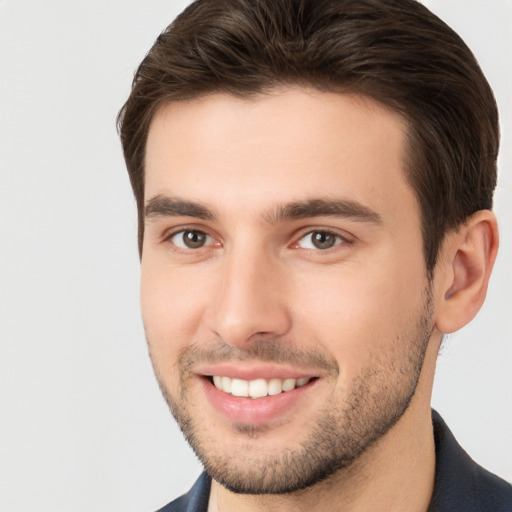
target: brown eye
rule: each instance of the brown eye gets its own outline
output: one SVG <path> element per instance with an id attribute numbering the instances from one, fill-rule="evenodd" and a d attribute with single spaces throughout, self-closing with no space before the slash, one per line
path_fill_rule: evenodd
<path id="1" fill-rule="evenodd" d="M 203 232 L 195 230 L 183 230 L 174 234 L 170 239 L 173 244 L 182 249 L 198 249 L 206 246 L 211 244 L 213 240 L 210 236 Z"/>
<path id="2" fill-rule="evenodd" d="M 298 241 L 298 246 L 305 249 L 322 250 L 326 250 L 331 248 L 344 242 L 341 236 L 335 234 L 328 231 L 323 231 L 319 230 L 317 231 L 313 231 L 307 234 Z"/>

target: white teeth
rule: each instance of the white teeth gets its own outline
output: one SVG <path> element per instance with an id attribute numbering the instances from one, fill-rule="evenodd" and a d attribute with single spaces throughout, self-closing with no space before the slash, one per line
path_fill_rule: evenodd
<path id="1" fill-rule="evenodd" d="M 287 379 L 283 381 L 282 387 L 283 391 L 290 391 L 294 389 L 295 388 L 296 380 L 297 379 Z"/>
<path id="2" fill-rule="evenodd" d="M 308 378 L 304 377 L 305 378 L 301 378 L 297 379 L 296 383 L 296 387 L 301 387 L 305 385 L 309 380 Z"/>
<path id="3" fill-rule="evenodd" d="M 282 381 L 279 379 L 275 378 L 270 380 L 268 384 L 268 395 L 276 395 L 281 393 L 282 391 Z"/>
<path id="4" fill-rule="evenodd" d="M 246 397 L 249 396 L 249 382 L 244 380 L 238 379 L 232 379 L 231 388 L 231 394 L 234 396 Z"/>
<path id="5" fill-rule="evenodd" d="M 310 381 L 310 378 L 305 377 L 297 379 L 292 378 L 281 380 L 283 379 L 273 378 L 268 381 L 262 378 L 257 379 L 250 381 L 222 376 L 213 376 L 213 382 L 216 388 L 234 396 L 243 397 L 260 398 L 268 395 L 272 396 L 295 389 L 297 387 L 302 387 Z"/>
<path id="6" fill-rule="evenodd" d="M 265 379 L 257 379 L 249 382 L 249 395 L 253 398 L 258 398 L 262 397 L 267 396 L 267 392 L 268 388 L 267 383 Z"/>
<path id="7" fill-rule="evenodd" d="M 222 378 L 221 376 L 222 386 L 220 389 L 222 389 L 226 392 L 231 393 L 232 387 L 232 379 L 229 377 L 223 376 Z"/>

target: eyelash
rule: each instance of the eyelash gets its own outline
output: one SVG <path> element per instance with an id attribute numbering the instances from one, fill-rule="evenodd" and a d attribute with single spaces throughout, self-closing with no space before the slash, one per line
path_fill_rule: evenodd
<path id="1" fill-rule="evenodd" d="M 309 231 L 302 233 L 300 237 L 292 246 L 294 248 L 301 248 L 317 252 L 325 252 L 335 248 L 341 245 L 348 244 L 352 242 L 347 237 L 342 235 L 334 231 L 326 229 L 310 229 Z M 327 247 L 323 248 L 316 246 L 313 237 L 315 235 L 320 235 L 324 237 L 333 237 L 332 245 L 330 245 Z M 299 243 L 308 237 L 310 237 L 309 247 L 301 247 Z M 323 242 L 320 240 L 316 240 L 321 244 Z"/>
<path id="2" fill-rule="evenodd" d="M 175 250 L 182 252 L 195 251 L 202 248 L 211 246 L 212 245 L 220 245 L 220 243 L 216 243 L 214 238 L 202 229 L 196 229 L 191 227 L 189 228 L 183 228 L 172 232 L 168 234 L 164 237 L 163 241 L 171 243 Z M 195 248 L 193 247 L 186 247 L 184 242 L 182 247 L 173 240 L 176 236 L 181 235 L 183 238 L 187 233 L 194 234 L 201 236 L 205 236 L 207 240 L 210 239 L 210 242 L 199 246 Z M 211 242 L 214 242 L 213 244 Z"/>

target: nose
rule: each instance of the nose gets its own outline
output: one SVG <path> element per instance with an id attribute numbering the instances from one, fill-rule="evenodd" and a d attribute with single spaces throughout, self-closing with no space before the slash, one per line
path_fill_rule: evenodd
<path id="1" fill-rule="evenodd" d="M 291 327 L 291 318 L 286 297 L 286 271 L 276 259 L 249 249 L 233 251 L 224 258 L 218 278 L 218 292 L 209 308 L 209 328 L 227 344 L 242 347 L 250 345 L 251 341 L 262 338 L 272 339 L 284 335 Z"/>

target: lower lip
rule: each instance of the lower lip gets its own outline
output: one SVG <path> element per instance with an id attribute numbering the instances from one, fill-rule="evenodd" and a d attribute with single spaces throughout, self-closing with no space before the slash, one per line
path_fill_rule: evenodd
<path id="1" fill-rule="evenodd" d="M 236 423 L 255 425 L 261 425 L 284 415 L 292 409 L 311 389 L 317 381 L 317 379 L 313 380 L 301 387 L 275 395 L 255 399 L 244 397 L 237 397 L 219 390 L 207 379 L 202 379 L 205 392 L 212 406 L 229 420 Z"/>

